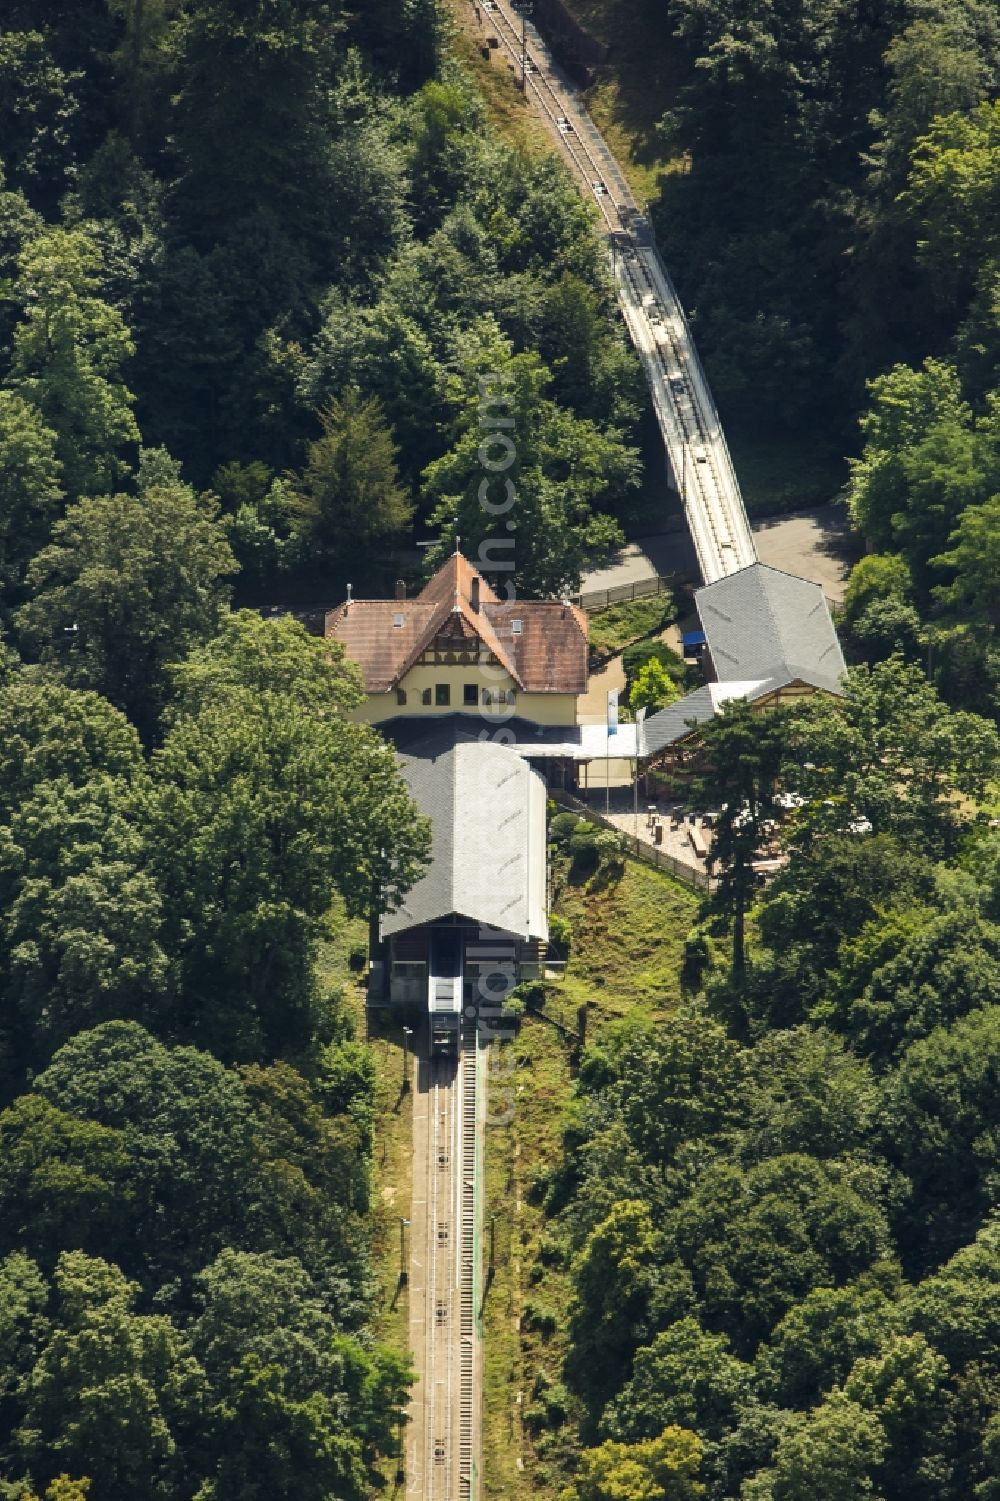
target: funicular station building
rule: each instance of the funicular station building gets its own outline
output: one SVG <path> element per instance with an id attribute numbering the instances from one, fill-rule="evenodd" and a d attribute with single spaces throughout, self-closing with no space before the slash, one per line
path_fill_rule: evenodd
<path id="1" fill-rule="evenodd" d="M 432 825 L 432 861 L 398 910 L 383 916 L 372 953 L 370 1000 L 428 1007 L 433 1046 L 440 1052 L 456 1047 L 463 1006 L 489 999 L 490 977 L 503 976 L 502 992 L 540 972 L 548 936 L 546 798 L 548 787 L 575 787 L 579 768 L 595 761 L 628 759 L 636 770 L 679 762 L 703 723 L 735 696 L 762 708 L 816 691 L 836 693 L 845 661 L 820 587 L 757 563 L 700 590 L 694 595 L 706 642 L 704 685 L 661 712 L 618 727 L 580 723 L 579 704 L 588 687 L 588 620 L 582 609 L 566 600 L 502 602 L 476 568 L 457 551 L 413 598 L 399 585 L 394 600 L 348 600 L 326 615 L 325 631 L 360 668 L 367 698 L 356 715 L 375 725 L 395 744 L 411 794 Z"/>
<path id="2" fill-rule="evenodd" d="M 456 551 L 414 598 L 398 585 L 395 600 L 348 600 L 326 616 L 325 631 L 360 668 L 367 697 L 358 715 L 377 726 L 396 745 L 411 794 L 432 823 L 432 860 L 400 909 L 383 917 L 372 965 L 370 998 L 408 1005 L 426 1001 L 437 1051 L 454 1046 L 463 1004 L 486 999 L 487 986 L 499 1003 L 515 982 L 539 972 L 547 940 L 546 784 L 549 779 L 572 780 L 581 749 L 576 706 L 588 683 L 588 622 L 583 610 L 563 600 L 503 602 L 474 567 Z"/>

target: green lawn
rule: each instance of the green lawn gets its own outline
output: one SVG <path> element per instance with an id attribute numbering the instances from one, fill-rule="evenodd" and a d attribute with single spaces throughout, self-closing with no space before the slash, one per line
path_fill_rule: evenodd
<path id="1" fill-rule="evenodd" d="M 591 113 L 621 165 L 640 205 L 657 197 L 662 176 L 684 168 L 684 161 L 673 156 L 666 148 L 658 127 L 662 118 L 675 101 L 679 77 L 678 59 L 668 37 L 665 17 L 657 16 L 647 0 L 567 0 L 568 8 L 593 36 L 609 46 L 609 61 L 603 77 L 588 91 L 587 100 Z"/>

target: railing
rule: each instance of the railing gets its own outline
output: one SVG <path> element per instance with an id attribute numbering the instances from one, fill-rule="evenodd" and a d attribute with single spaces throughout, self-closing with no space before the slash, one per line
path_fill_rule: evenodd
<path id="1" fill-rule="evenodd" d="M 652 576 L 619 585 L 613 585 L 603 590 L 588 590 L 573 596 L 573 601 L 588 612 L 598 612 L 615 604 L 671 593 L 676 586 L 680 576 Z"/>
<path id="2" fill-rule="evenodd" d="M 689 864 L 633 836 L 627 834 L 595 810 L 562 789 L 550 789 L 549 794 L 556 803 L 592 823 L 610 829 L 620 837 L 627 852 L 633 857 L 700 891 L 708 892 L 714 889 L 716 883 L 704 869 Z"/>
<path id="3" fill-rule="evenodd" d="M 480 1205 L 477 1187 L 480 1164 L 478 1160 L 478 1091 L 479 1041 L 476 1026 L 468 1021 L 463 1028 L 461 1041 L 460 1202 L 459 1303 L 461 1352 L 459 1374 L 459 1501 L 475 1501 L 475 1477 L 478 1443 L 476 1387 L 477 1364 L 475 1314 L 477 1303 L 479 1224 Z"/>

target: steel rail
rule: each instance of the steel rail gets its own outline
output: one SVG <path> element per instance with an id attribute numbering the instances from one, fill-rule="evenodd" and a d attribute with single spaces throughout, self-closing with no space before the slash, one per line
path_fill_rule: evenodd
<path id="1" fill-rule="evenodd" d="M 642 362 L 673 474 L 679 490 L 704 582 L 711 582 L 756 561 L 756 551 L 729 451 L 683 307 L 659 253 L 651 224 L 639 209 L 620 168 L 580 100 L 578 91 L 559 69 L 535 27 L 515 21 L 508 0 L 472 0 L 484 24 L 490 26 L 515 70 L 522 68 L 522 53 L 531 61 L 523 76 L 526 94 L 554 132 L 578 181 L 596 203 L 604 222 L 623 318 Z"/>

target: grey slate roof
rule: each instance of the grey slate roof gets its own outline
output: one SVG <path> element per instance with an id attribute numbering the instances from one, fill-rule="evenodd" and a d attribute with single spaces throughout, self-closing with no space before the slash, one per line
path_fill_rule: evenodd
<path id="1" fill-rule="evenodd" d="M 432 821 L 432 858 L 430 867 L 410 891 L 400 909 L 382 918 L 382 933 L 386 936 L 454 915 L 525 938 L 547 938 L 546 897 L 546 796 L 543 778 L 525 760 L 502 745 L 465 735 L 453 725 L 434 726 L 407 739 L 405 751 L 400 746 L 403 774 L 416 804 Z"/>
<path id="2" fill-rule="evenodd" d="M 653 715 L 648 716 L 637 722 L 639 759 L 649 757 L 687 736 L 693 725 L 711 719 L 725 702 L 735 698 L 745 698 L 752 701 L 772 691 L 776 684 L 771 680 L 740 681 L 706 684 Z"/>
<path id="3" fill-rule="evenodd" d="M 796 680 L 836 694 L 845 662 L 822 589 L 814 583 L 759 563 L 699 589 L 694 596 L 718 681 L 770 680 L 771 690 Z"/>
<path id="4" fill-rule="evenodd" d="M 696 591 L 695 599 L 718 681 L 707 684 L 638 724 L 638 756 L 645 760 L 687 736 L 691 725 L 711 719 L 725 701 L 738 696 L 752 701 L 798 681 L 832 693 L 840 693 L 839 679 L 846 666 L 823 592 L 818 585 L 758 563 Z"/>
<path id="5" fill-rule="evenodd" d="M 689 721 L 700 722 L 713 718 L 715 711 L 709 686 L 701 687 L 654 714 L 647 716 L 641 721 L 638 732 L 639 754 L 641 758 L 652 756 L 685 736 L 689 731 Z"/>

